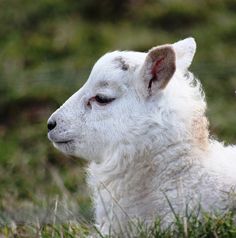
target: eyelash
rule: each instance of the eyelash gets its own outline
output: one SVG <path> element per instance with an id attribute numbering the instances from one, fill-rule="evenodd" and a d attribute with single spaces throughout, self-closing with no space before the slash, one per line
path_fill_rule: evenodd
<path id="1" fill-rule="evenodd" d="M 94 98 L 96 102 L 100 103 L 98 104 L 103 104 L 104 105 L 109 103 L 115 100 L 115 98 L 111 98 L 101 95 L 96 95 Z"/>

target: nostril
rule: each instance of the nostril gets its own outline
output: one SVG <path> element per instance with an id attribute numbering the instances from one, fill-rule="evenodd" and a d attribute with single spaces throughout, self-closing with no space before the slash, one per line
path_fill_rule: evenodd
<path id="1" fill-rule="evenodd" d="M 49 131 L 53 130 L 56 126 L 57 125 L 56 121 L 52 120 L 53 121 L 49 121 L 47 125 L 48 129 L 48 131 Z"/>

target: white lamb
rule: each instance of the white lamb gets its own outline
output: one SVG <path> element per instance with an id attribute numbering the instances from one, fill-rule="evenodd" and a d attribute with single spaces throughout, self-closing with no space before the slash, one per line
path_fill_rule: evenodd
<path id="1" fill-rule="evenodd" d="M 50 118 L 48 122 L 48 137 L 53 142 L 54 146 L 64 153 L 86 159 L 90 161 L 88 183 L 92 189 L 96 220 L 98 226 L 104 234 L 125 230 L 130 222 L 136 218 L 149 224 L 159 216 L 165 225 L 174 220 L 173 210 L 181 216 L 185 214 L 187 205 L 189 211 L 196 209 L 201 205 L 201 211 L 212 212 L 224 212 L 235 207 L 234 189 L 236 188 L 236 146 L 226 146 L 209 138 L 207 119 L 205 115 L 206 103 L 200 84 L 188 70 L 193 58 L 197 45 L 192 37 L 173 44 L 167 44 L 152 48 L 148 53 L 121 51 L 117 51 L 106 54 L 97 61 L 86 84 L 60 107 Z"/>

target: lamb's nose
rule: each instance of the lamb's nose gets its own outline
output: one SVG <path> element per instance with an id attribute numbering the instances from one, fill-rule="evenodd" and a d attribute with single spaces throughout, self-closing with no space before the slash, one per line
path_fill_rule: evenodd
<path id="1" fill-rule="evenodd" d="M 53 130 L 56 126 L 57 124 L 55 120 L 50 120 L 49 122 L 48 120 L 47 128 L 48 126 L 48 131 L 49 131 Z"/>

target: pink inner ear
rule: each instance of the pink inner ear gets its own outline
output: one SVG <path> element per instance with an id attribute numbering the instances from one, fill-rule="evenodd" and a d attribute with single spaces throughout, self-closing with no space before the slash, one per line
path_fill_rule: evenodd
<path id="1" fill-rule="evenodd" d="M 155 61 L 154 65 L 153 65 L 151 73 L 152 73 L 152 80 L 156 81 L 157 79 L 158 81 L 158 73 L 161 72 L 162 68 L 161 66 L 160 68 L 160 65 L 164 59 L 164 57 L 160 58 L 159 60 Z"/>

